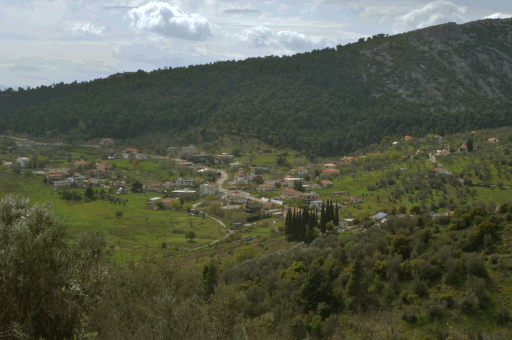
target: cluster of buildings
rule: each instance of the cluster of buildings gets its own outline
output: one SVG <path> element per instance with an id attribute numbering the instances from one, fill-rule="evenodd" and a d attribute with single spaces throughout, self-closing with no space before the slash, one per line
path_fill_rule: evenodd
<path id="1" fill-rule="evenodd" d="M 89 163 L 83 160 L 77 160 L 72 165 L 72 167 L 49 167 L 44 169 L 47 182 L 47 185 L 52 187 L 56 190 L 60 189 L 81 188 L 91 186 L 99 186 L 106 182 L 105 178 L 110 178 L 112 167 L 108 161 L 93 162 Z"/>

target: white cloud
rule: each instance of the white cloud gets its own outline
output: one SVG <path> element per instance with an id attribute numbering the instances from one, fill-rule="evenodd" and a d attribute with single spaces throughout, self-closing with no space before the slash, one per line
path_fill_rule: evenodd
<path id="1" fill-rule="evenodd" d="M 285 30 L 274 33 L 268 28 L 260 25 L 244 31 L 238 38 L 243 42 L 250 47 L 260 48 L 267 47 L 276 48 L 282 50 L 297 52 L 301 52 L 324 48 L 333 45 L 323 38 L 315 36 L 310 36 L 290 30 Z"/>
<path id="2" fill-rule="evenodd" d="M 178 7 L 172 6 L 166 3 L 160 2 L 151 2 L 141 7 L 130 10 L 128 15 L 131 20 L 131 24 L 132 28 L 139 32 L 143 31 L 147 31 L 171 37 L 197 41 L 205 40 L 213 36 L 213 28 L 205 17 L 197 14 L 188 14 L 184 12 Z"/>
<path id="3" fill-rule="evenodd" d="M 324 38 L 320 37 L 315 37 L 307 36 L 303 34 L 297 32 L 286 30 L 288 31 L 281 31 L 276 34 L 280 43 L 287 48 L 294 51 L 307 51 L 315 49 L 319 49 L 324 48 L 330 45 Z"/>
<path id="4" fill-rule="evenodd" d="M 482 19 L 505 19 L 512 18 L 512 14 L 495 13 L 493 14 L 485 17 Z"/>
<path id="5" fill-rule="evenodd" d="M 273 34 L 269 28 L 262 26 L 257 26 L 250 29 L 245 29 L 241 35 L 239 35 L 239 39 L 252 47 L 266 47 L 276 44 L 272 40 Z"/>
<path id="6" fill-rule="evenodd" d="M 68 27 L 67 30 L 71 30 L 73 33 L 80 34 L 92 34 L 98 36 L 102 36 L 105 29 L 106 28 L 102 26 L 98 26 L 90 22 L 77 22 L 71 23 L 67 22 Z"/>
<path id="7" fill-rule="evenodd" d="M 459 6 L 449 1 L 443 0 L 437 0 L 426 5 L 418 9 L 416 9 L 404 15 L 400 16 L 393 26 L 393 30 L 395 33 L 402 32 L 412 29 L 417 29 L 453 21 L 459 23 L 467 21 L 464 16 L 468 8 L 464 6 Z"/>

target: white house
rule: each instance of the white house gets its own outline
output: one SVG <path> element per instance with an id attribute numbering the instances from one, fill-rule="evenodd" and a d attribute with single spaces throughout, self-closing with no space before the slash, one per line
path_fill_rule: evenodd
<path id="1" fill-rule="evenodd" d="M 245 169 L 240 168 L 238 172 L 234 174 L 234 184 L 250 184 L 252 180 L 254 177 L 255 173 L 254 169 L 251 169 L 251 175 L 247 174 L 244 170 Z"/>
<path id="2" fill-rule="evenodd" d="M 195 180 L 193 179 L 186 179 L 178 178 L 175 183 L 176 186 L 179 187 L 193 187 L 195 183 Z"/>
<path id="3" fill-rule="evenodd" d="M 193 154 L 197 153 L 197 148 L 191 145 L 192 146 L 186 147 L 182 147 L 181 150 L 183 154 Z"/>
<path id="4" fill-rule="evenodd" d="M 276 190 L 276 187 L 274 185 L 268 184 L 261 184 L 260 186 L 259 184 L 257 190 L 261 192 L 267 192 L 271 191 Z"/>
<path id="5" fill-rule="evenodd" d="M 450 173 L 449 171 L 443 168 L 435 168 L 434 171 L 435 171 L 437 175 L 449 175 Z"/>
<path id="6" fill-rule="evenodd" d="M 19 163 L 21 167 L 24 167 L 30 163 L 30 159 L 26 157 L 18 157 L 16 160 L 17 163 Z"/>
<path id="7" fill-rule="evenodd" d="M 201 195 L 205 195 L 205 196 L 218 193 L 219 191 L 219 189 L 217 185 L 213 183 L 209 183 L 205 184 L 201 184 L 200 187 L 200 191 Z"/>
<path id="8" fill-rule="evenodd" d="M 295 182 L 302 181 L 302 179 L 300 178 L 285 178 L 285 182 L 287 187 L 290 188 L 294 187 Z"/>
<path id="9" fill-rule="evenodd" d="M 315 201 L 319 199 L 319 194 L 316 194 L 318 193 L 311 191 L 313 192 L 309 192 L 303 193 L 298 194 L 299 198 L 305 201 Z"/>

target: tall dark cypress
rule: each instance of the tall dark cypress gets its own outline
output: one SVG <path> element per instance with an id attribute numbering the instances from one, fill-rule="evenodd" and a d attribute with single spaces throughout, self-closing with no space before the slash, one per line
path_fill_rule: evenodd
<path id="1" fill-rule="evenodd" d="M 292 231 L 291 228 L 292 215 L 291 208 L 289 207 L 286 218 L 285 223 L 285 234 L 290 235 Z"/>
<path id="2" fill-rule="evenodd" d="M 339 220 L 338 204 L 336 203 L 335 202 L 336 207 L 335 205 L 335 210 L 334 219 L 333 221 L 335 226 L 338 226 L 340 221 Z"/>
<path id="3" fill-rule="evenodd" d="M 320 229 L 322 233 L 325 233 L 326 231 L 326 216 L 325 201 L 324 204 L 322 206 L 320 221 Z"/>

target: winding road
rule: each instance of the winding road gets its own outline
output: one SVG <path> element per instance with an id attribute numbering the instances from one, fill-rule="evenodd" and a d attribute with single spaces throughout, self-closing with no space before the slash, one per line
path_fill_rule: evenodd
<path id="1" fill-rule="evenodd" d="M 225 223 L 220 220 L 205 213 L 205 216 L 214 220 L 219 224 L 225 229 L 227 230 L 228 234 L 227 234 L 223 237 L 219 239 L 199 247 L 193 249 L 189 249 L 189 251 L 193 251 L 201 249 L 209 246 L 213 244 L 217 243 L 226 238 L 230 236 L 229 235 L 233 233 L 233 230 L 229 229 L 228 228 L 225 224 Z M 227 191 L 223 186 L 225 182 L 226 182 L 228 178 L 228 174 L 224 171 L 219 171 L 221 172 L 221 176 L 216 182 L 218 186 L 220 191 L 225 193 Z M 203 202 L 200 202 L 193 205 L 194 208 L 196 208 Z"/>

